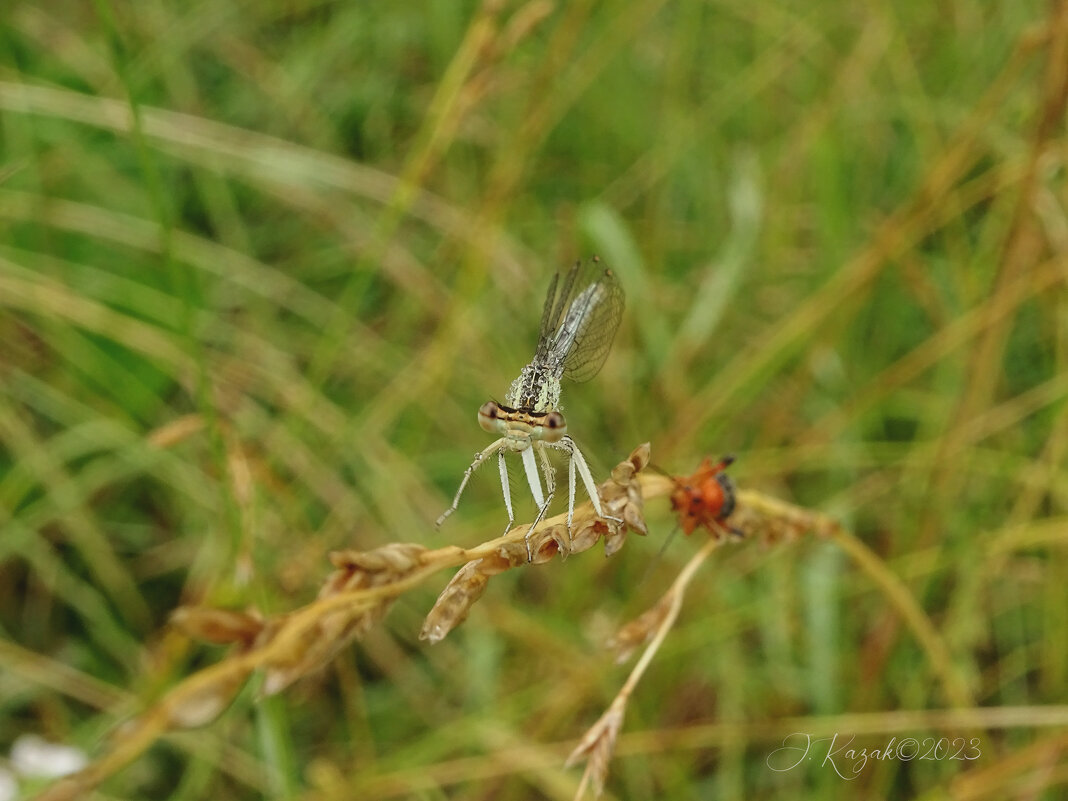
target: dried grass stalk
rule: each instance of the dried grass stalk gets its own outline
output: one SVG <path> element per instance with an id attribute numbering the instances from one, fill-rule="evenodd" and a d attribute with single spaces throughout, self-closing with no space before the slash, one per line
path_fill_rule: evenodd
<path id="1" fill-rule="evenodd" d="M 649 462 L 650 446 L 646 443 L 637 448 L 613 470 L 609 479 L 598 487 L 606 517 L 594 516 L 591 503 L 578 508 L 569 533 L 566 521 L 554 518 L 539 526 L 531 537 L 531 557 L 529 564 L 544 564 L 558 554 L 564 556 L 589 550 L 603 537 L 606 557 L 622 548 L 628 529 L 643 535 L 648 531 L 644 519 L 643 494 L 639 475 Z M 495 554 L 470 561 L 461 568 L 439 596 L 426 618 L 420 634 L 421 638 L 435 644 L 466 619 L 471 607 L 482 595 L 491 576 L 528 564 L 526 547 L 522 541 L 514 540 L 502 544 Z M 526 529 L 522 526 L 512 532 Z"/>
<path id="2" fill-rule="evenodd" d="M 830 536 L 838 532 L 838 525 L 830 518 L 752 491 L 737 491 L 730 485 L 734 505 L 727 516 L 722 494 L 714 498 L 702 485 L 712 480 L 720 472 L 707 458 L 692 477 L 662 477 L 664 484 L 657 483 L 656 488 L 672 496 L 673 506 L 690 533 L 699 525 L 708 529 L 711 537 L 683 568 L 665 594 L 645 613 L 623 626 L 606 645 L 615 652 L 617 664 L 627 660 L 642 644 L 647 647 L 605 712 L 585 734 L 567 759 L 567 767 L 586 759 L 586 767 L 574 797 L 579 801 L 591 785 L 595 798 L 601 795 L 616 740 L 624 719 L 627 702 L 678 616 L 686 589 L 700 566 L 715 549 L 743 538 L 760 537 L 767 543 L 794 539 L 807 531 L 814 531 L 822 536 Z M 652 497 L 651 481 L 644 481 L 641 488 L 645 497 Z"/>
<path id="3" fill-rule="evenodd" d="M 566 765 L 572 766 L 585 758 L 586 767 L 575 797 L 577 801 L 583 797 L 588 786 L 592 784 L 595 797 L 601 795 L 615 741 L 622 724 L 628 700 L 677 618 L 686 588 L 699 567 L 714 550 L 730 540 L 724 537 L 710 539 L 687 563 L 664 595 L 651 610 L 623 628 L 615 639 L 622 638 L 634 644 L 630 651 L 637 647 L 637 643 L 649 640 L 646 649 L 604 714 L 586 733 L 569 756 Z"/>
<path id="4" fill-rule="evenodd" d="M 463 566 L 442 593 L 423 626 L 423 637 L 435 642 L 462 621 L 492 575 L 528 563 L 524 541 L 528 528 L 523 524 L 503 536 L 470 548 L 448 546 L 432 550 L 416 544 L 393 544 L 369 552 L 341 551 L 330 555 L 335 568 L 314 602 L 281 616 L 263 620 L 255 613 L 187 607 L 176 611 L 171 622 L 192 638 L 234 645 L 222 660 L 185 678 L 141 714 L 115 729 L 99 756 L 83 770 L 50 786 L 39 798 L 60 801 L 81 797 L 139 756 L 168 730 L 205 725 L 221 714 L 255 671 L 264 674 L 263 692 L 275 693 L 328 663 L 338 651 L 382 619 L 396 598 L 443 569 Z M 563 514 L 543 521 L 534 534 L 535 564 L 551 560 L 555 555 L 588 551 L 603 537 L 607 556 L 619 550 L 629 529 L 645 535 L 644 500 L 669 495 L 677 487 L 674 478 L 643 472 L 649 460 L 649 446 L 645 443 L 618 465 L 600 489 L 606 514 L 621 521 L 596 517 L 589 502 L 576 508 L 570 537 Z M 574 761 L 588 755 L 588 776 L 601 788 L 630 692 L 677 616 L 682 589 L 703 557 L 704 549 L 684 570 L 662 602 L 665 607 L 617 635 L 619 643 L 651 640 L 616 701 L 573 756 Z M 767 539 L 790 537 L 809 527 L 829 535 L 837 530 L 829 519 L 754 493 L 740 492 L 738 508 L 729 523 L 749 533 L 761 532 Z M 706 550 L 716 546 L 719 540 L 710 540 Z"/>

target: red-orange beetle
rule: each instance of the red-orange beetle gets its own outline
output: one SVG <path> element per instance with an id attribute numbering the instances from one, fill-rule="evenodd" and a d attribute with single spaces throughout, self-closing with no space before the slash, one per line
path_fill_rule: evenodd
<path id="1" fill-rule="evenodd" d="M 722 524 L 735 509 L 735 488 L 733 482 L 724 472 L 734 460 L 734 456 L 727 456 L 714 465 L 707 456 L 693 475 L 685 477 L 674 477 L 676 488 L 671 496 L 672 507 L 678 513 L 681 529 L 689 536 L 698 526 L 704 526 L 711 534 L 720 534 L 723 530 Z"/>

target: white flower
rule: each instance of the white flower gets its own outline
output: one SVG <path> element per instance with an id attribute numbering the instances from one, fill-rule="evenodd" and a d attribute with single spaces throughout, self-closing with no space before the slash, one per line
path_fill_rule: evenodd
<path id="1" fill-rule="evenodd" d="M 15 775 L 0 766 L 0 801 L 15 801 L 19 794 L 18 784 Z"/>
<path id="2" fill-rule="evenodd" d="M 24 776 L 39 778 L 56 778 L 68 775 L 82 769 L 88 762 L 87 755 L 81 750 L 72 746 L 50 743 L 39 736 L 30 734 L 18 737 L 12 746 L 10 754 L 10 761 L 16 772 Z M 5 798 L 0 790 L 0 801 Z"/>

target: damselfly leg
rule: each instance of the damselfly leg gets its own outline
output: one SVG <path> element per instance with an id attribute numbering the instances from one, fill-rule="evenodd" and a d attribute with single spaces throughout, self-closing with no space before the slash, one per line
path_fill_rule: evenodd
<path id="1" fill-rule="evenodd" d="M 507 474 L 502 447 L 504 442 L 503 438 L 496 441 L 485 449 L 475 455 L 474 460 L 465 472 L 460 485 L 449 508 L 444 511 L 435 522 L 435 527 L 440 527 L 449 516 L 457 510 L 460 499 L 470 479 L 477 469 L 488 459 L 495 454 L 499 455 L 499 459 L 502 478 L 502 482 L 505 486 L 505 500 L 510 520 L 513 519 L 510 496 L 507 487 Z"/>

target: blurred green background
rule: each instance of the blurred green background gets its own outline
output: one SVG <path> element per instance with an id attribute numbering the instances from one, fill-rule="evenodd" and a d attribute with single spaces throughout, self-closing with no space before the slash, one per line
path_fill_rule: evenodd
<path id="1" fill-rule="evenodd" d="M 724 549 L 690 591 L 680 620 L 632 700 L 607 787 L 615 799 L 1064 798 L 1068 775 L 1068 493 L 1068 292 L 1067 4 L 1063 0 L 590 2 L 235 2 L 6 0 L 0 22 L 0 755 L 25 731 L 92 751 L 114 725 L 222 651 L 192 644 L 166 627 L 168 612 L 183 602 L 283 612 L 315 598 L 332 548 L 371 548 L 391 541 L 471 545 L 497 535 L 505 519 L 494 468 L 476 476 L 457 514 L 433 532 L 472 455 L 490 441 L 474 420 L 479 404 L 502 395 L 532 353 L 543 294 L 553 271 L 594 252 L 620 273 L 629 301 L 612 355 L 593 382 L 563 389 L 569 424 L 598 477 L 645 440 L 661 468 L 688 474 L 705 454 L 736 453 L 738 483 L 833 515 L 870 547 L 933 625 L 968 706 L 1013 709 L 1008 725 L 981 718 L 981 759 L 871 762 L 850 782 L 816 762 L 778 773 L 765 760 L 805 718 L 825 732 L 875 728 L 859 745 L 970 733 L 919 723 L 895 730 L 893 713 L 956 706 L 886 588 L 832 544 L 814 539 Z M 322 674 L 265 703 L 247 689 L 221 719 L 203 730 L 169 737 L 102 786 L 99 798 L 572 798 L 580 771 L 561 769 L 568 747 L 600 714 L 626 675 L 599 647 L 605 636 L 652 605 L 699 543 L 679 537 L 655 560 L 674 523 L 663 501 L 649 504 L 650 533 L 607 561 L 593 553 L 496 578 L 461 629 L 433 648 L 417 640 L 421 620 L 448 577 L 404 596 L 384 623 Z M 530 518 L 533 502 L 519 491 L 518 519 Z"/>

